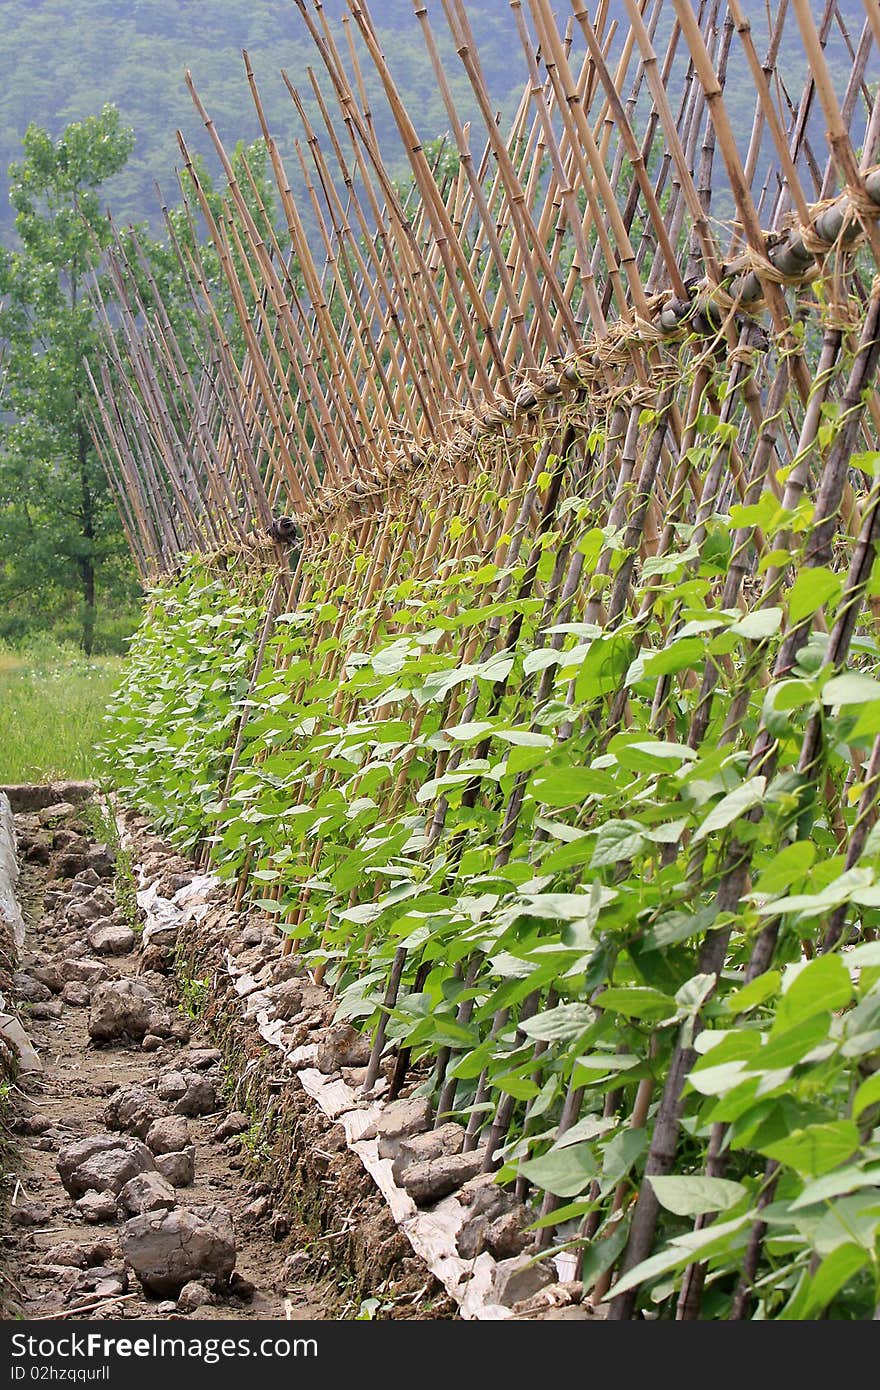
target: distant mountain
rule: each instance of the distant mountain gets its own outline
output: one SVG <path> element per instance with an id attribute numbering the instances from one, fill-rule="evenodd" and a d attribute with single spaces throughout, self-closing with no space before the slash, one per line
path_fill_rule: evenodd
<path id="1" fill-rule="evenodd" d="M 294 0 L 2 0 L 2 42 L 0 46 L 0 176 L 19 154 L 22 134 L 31 120 L 57 133 L 70 121 L 95 113 L 107 101 L 114 102 L 137 135 L 136 149 L 127 170 L 107 191 L 118 219 L 156 219 L 155 181 L 173 197 L 175 170 L 181 161 L 174 131 L 180 126 L 191 146 L 205 153 L 209 145 L 182 81 L 188 67 L 225 143 L 255 139 L 259 131 L 239 55 L 247 47 L 258 77 L 270 123 L 295 164 L 291 143 L 297 130 L 295 111 L 278 72 L 284 67 L 296 85 L 308 90 L 307 66 L 323 71 Z M 411 0 L 374 0 L 370 7 L 387 57 L 408 108 L 424 139 L 446 131 L 447 120 Z M 527 74 L 508 0 L 465 0 L 485 75 L 496 106 L 507 116 L 513 111 Z M 454 50 L 439 0 L 429 0 L 428 10 L 463 117 L 476 112 L 468 81 Z M 754 88 L 735 40 L 729 92 L 738 135 L 745 147 L 751 125 Z M 800 92 L 806 67 L 791 11 L 780 65 L 793 96 Z M 406 166 L 390 116 L 367 64 L 367 74 L 379 137 L 387 153 L 398 150 L 397 172 Z M 844 83 L 850 64 L 841 36 L 836 30 L 828 51 L 839 86 Z M 754 19 L 756 46 L 763 52 L 767 30 L 765 0 L 744 0 Z M 856 42 L 865 17 L 861 0 L 838 0 Z M 343 30 L 335 21 L 348 12 L 343 0 L 327 0 L 325 11 L 342 43 Z M 624 0 L 610 0 L 610 16 L 619 23 L 618 43 L 626 28 Z M 672 22 L 673 5 L 664 0 L 658 32 L 658 49 Z M 5 198 L 0 195 L 0 236 L 9 235 L 11 218 Z M 813 0 L 817 16 L 825 5 Z"/>
<path id="2" fill-rule="evenodd" d="M 20 151 L 21 136 L 31 120 L 58 134 L 67 123 L 98 111 L 104 102 L 114 102 L 137 135 L 136 149 L 126 172 L 107 190 L 119 219 L 152 218 L 156 207 L 154 180 L 173 194 L 174 172 L 181 162 L 175 132 L 179 126 L 192 146 L 206 154 L 209 145 L 184 85 L 184 71 L 190 67 L 199 92 L 230 150 L 238 139 L 253 140 L 260 134 L 242 63 L 241 49 L 248 49 L 272 127 L 295 162 L 291 144 L 297 129 L 296 113 L 279 73 L 284 67 L 294 84 L 307 90 L 309 64 L 323 77 L 320 61 L 294 0 L 2 0 L 0 55 L 0 179 Z M 410 0 L 379 0 L 371 9 L 406 104 L 428 139 L 446 130 L 448 123 Z M 506 0 L 480 0 L 469 9 L 487 78 L 499 106 L 508 112 L 527 76 Z M 440 4 L 431 4 L 431 15 L 455 91 L 465 111 L 473 108 L 469 85 L 451 44 Z M 390 115 L 377 99 L 376 118 L 382 145 L 395 139 Z M 343 0 L 331 0 L 324 8 L 331 22 L 347 11 Z M 4 196 L 0 208 L 0 235 L 9 228 L 10 217 Z M 376 80 L 369 74 L 372 95 L 380 96 Z M 340 41 L 345 42 L 341 26 L 333 25 Z"/>

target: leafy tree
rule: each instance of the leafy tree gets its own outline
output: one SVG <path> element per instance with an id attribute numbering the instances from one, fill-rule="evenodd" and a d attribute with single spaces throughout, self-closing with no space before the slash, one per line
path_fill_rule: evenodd
<path id="1" fill-rule="evenodd" d="M 32 124 L 24 137 L 24 158 L 10 166 L 10 199 L 14 208 L 18 246 L 0 248 L 0 336 L 7 345 L 2 404 L 7 412 L 0 439 L 0 601 L 7 633 L 31 625 L 36 602 L 42 627 L 76 611 L 82 649 L 92 651 L 100 582 L 112 576 L 123 597 L 134 595 L 133 579 L 124 561 L 121 531 L 89 429 L 87 410 L 91 393 L 84 362 L 97 343 L 95 312 L 86 287 L 110 238 L 110 227 L 102 212 L 99 190 L 106 180 L 123 168 L 133 149 L 133 133 L 122 126 L 118 110 L 106 105 L 99 115 L 71 124 L 56 141 L 44 129 Z"/>

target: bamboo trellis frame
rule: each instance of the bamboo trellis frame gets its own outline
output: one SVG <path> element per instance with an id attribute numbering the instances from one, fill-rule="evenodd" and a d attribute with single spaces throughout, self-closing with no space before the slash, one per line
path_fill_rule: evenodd
<path id="1" fill-rule="evenodd" d="M 845 39 L 853 65 L 841 93 L 828 64 L 828 42 L 848 32 L 837 0 L 779 2 L 759 24 L 738 0 L 625 0 L 626 33 L 610 22 L 607 0 L 573 0 L 569 23 L 560 27 L 547 0 L 511 5 L 530 80 L 507 132 L 496 118 L 462 0 L 413 4 L 450 122 L 455 172 L 433 167 L 397 91 L 366 5 L 353 0 L 341 44 L 318 7 L 295 0 L 324 74 L 305 73 L 321 119 L 314 122 L 295 82 L 285 79 L 303 136 L 285 156 L 271 134 L 249 59 L 245 66 L 277 189 L 284 234 L 272 227 L 246 166 L 244 188 L 190 79 L 189 86 L 227 178 L 220 212 L 213 211 L 183 141 L 190 195 L 208 226 L 245 345 L 238 361 L 208 289 L 198 249 L 177 247 L 192 292 L 200 370 L 197 380 L 157 289 L 119 242 L 110 259 L 119 326 L 105 314 L 107 359 L 96 379 L 95 437 L 143 578 L 172 571 L 183 553 L 246 554 L 275 573 L 253 676 L 256 681 L 283 588 L 287 607 L 311 591 L 307 559 L 328 554 L 328 589 L 346 581 L 342 612 L 317 627 L 312 640 L 339 639 L 321 673 L 338 680 L 348 653 L 372 639 L 407 552 L 419 556 L 417 572 L 469 552 L 498 564 L 493 599 L 508 598 L 515 561 L 523 561 L 516 598 L 535 601 L 549 649 L 562 649 L 560 626 L 576 616 L 610 632 L 633 620 L 637 651 L 654 621 L 673 638 L 680 612 L 656 619 L 657 588 L 643 582 L 644 565 L 675 557 L 681 524 L 701 546 L 714 515 L 774 493 L 788 516 L 806 499 L 815 508 L 805 567 L 836 567 L 846 576 L 841 609 L 790 622 L 772 666 L 760 640 L 739 674 L 707 659 L 686 739 L 695 750 L 706 737 L 720 680 L 733 686 L 722 740 L 747 752 L 751 772 L 769 776 L 776 756 L 769 730 L 744 728 L 748 687 L 789 673 L 814 626 L 830 633 L 824 662 L 844 666 L 860 611 L 877 546 L 878 492 L 850 460 L 876 443 L 880 403 L 874 384 L 880 351 L 880 90 L 877 86 L 880 3 L 865 0 L 862 28 Z M 750 523 L 735 528 L 732 561 L 714 596 L 719 610 L 769 608 L 785 600 L 792 576 L 778 558 L 791 537 Z M 681 1090 L 695 1057 L 692 1038 L 677 1047 L 661 1095 L 640 1084 L 630 1123 L 641 1128 L 656 1104 L 647 1174 L 669 1173 L 678 1146 Z M 412 194 L 403 201 L 378 148 L 363 73 L 376 77 L 411 163 Z M 879 739 L 864 770 L 855 830 L 848 835 L 835 787 L 821 787 L 848 866 L 855 863 L 877 811 Z M 466 663 L 518 648 L 522 619 L 492 617 L 480 631 L 440 639 Z M 479 111 L 481 146 L 457 112 L 434 32 L 445 21 Z M 649 1182 L 642 1183 L 620 1267 L 630 1269 L 652 1251 L 659 1207 Z M 495 1168 L 516 1107 L 504 1096 L 485 1126 L 474 1110 L 465 1147 L 485 1144 L 485 1167 Z M 749 846 L 732 841 L 717 882 L 717 910 L 734 911 L 748 886 Z M 425 981 L 419 962 L 400 946 L 387 975 L 385 1009 Z M 595 700 L 596 750 L 628 720 L 624 688 Z M 573 500 L 605 531 L 599 552 L 587 565 L 567 518 Z M 739 139 L 724 97 L 734 75 L 755 93 L 751 128 Z M 473 719 L 481 690 L 476 680 L 448 695 L 445 728 Z M 549 667 L 514 693 L 531 728 L 550 691 Z M 651 719 L 658 738 L 673 728 L 674 680 L 658 677 Z M 456 1088 L 447 1048 L 433 1060 L 438 1118 L 453 1106 Z M 783 41 L 799 45 L 807 78 L 797 101 L 778 62 Z M 504 864 L 521 811 L 525 779 L 518 778 L 506 806 L 497 864 Z M 771 967 L 778 924 L 770 922 L 754 945 L 749 977 Z M 721 970 L 730 932 L 707 932 L 699 969 Z M 703 1277 L 694 1265 L 679 1298 L 679 1317 L 698 1316 Z M 448 804 L 441 794 L 429 810 L 425 855 L 444 839 Z M 534 996 L 493 1018 L 491 1036 L 528 1019 L 540 1001 Z M 805 732 L 799 768 L 808 775 L 820 765 L 818 722 Z M 542 545 L 551 528 L 561 534 L 552 575 L 538 577 Z M 721 424 L 717 445 L 701 454 L 694 446 L 706 412 Z M 578 1121 L 584 1088 L 570 1086 L 559 1130 Z M 384 1022 L 377 1029 L 366 1085 L 374 1083 L 387 1043 Z M 244 732 L 238 723 L 222 795 L 232 788 Z M 340 688 L 331 715 L 368 718 Z M 483 962 L 478 949 L 460 964 L 465 986 L 477 981 Z M 454 773 L 462 752 L 439 750 L 433 775 Z M 837 910 L 818 949 L 838 941 L 846 914 Z M 294 537 L 301 560 L 288 571 L 277 550 Z M 488 792 L 476 773 L 462 795 L 473 806 Z M 612 1300 L 611 1317 L 632 1316 L 634 1293 Z M 400 1053 L 391 1091 L 402 1086 L 410 1059 Z M 688 872 L 700 883 L 703 855 L 692 847 Z M 838 429 L 823 433 L 824 407 L 837 410 Z M 505 502 L 498 516 L 483 503 L 486 488 Z M 306 920 L 310 890 L 304 889 L 293 925 Z M 498 680 L 490 713 L 508 692 L 506 676 Z M 348 572 L 353 552 L 367 558 L 359 573 Z M 462 846 L 448 845 L 451 876 Z"/>

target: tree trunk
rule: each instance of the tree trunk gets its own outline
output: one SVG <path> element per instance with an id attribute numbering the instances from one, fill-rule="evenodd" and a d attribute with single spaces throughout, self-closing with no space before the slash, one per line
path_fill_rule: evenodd
<path id="1" fill-rule="evenodd" d="M 94 533 L 95 518 L 95 502 L 89 477 L 88 462 L 90 444 L 83 415 L 82 398 L 78 385 L 74 395 L 77 454 L 80 488 L 80 535 L 82 543 L 78 562 L 82 599 L 82 625 L 81 644 L 85 655 L 90 656 L 93 651 L 96 608 L 95 601 Z M 75 260 L 70 270 L 71 304 L 76 311 L 79 298 L 79 268 Z M 74 213 L 79 214 L 79 189 L 73 191 Z M 77 350 L 78 372 L 82 370 L 83 351 Z"/>
<path id="2" fill-rule="evenodd" d="M 94 536 L 94 501 L 88 473 L 88 445 L 82 423 L 77 421 L 77 443 L 80 485 L 82 550 L 78 562 L 83 606 L 81 644 L 85 655 L 91 655 L 93 648 L 96 610 L 95 601 L 95 571 L 93 550 Z"/>

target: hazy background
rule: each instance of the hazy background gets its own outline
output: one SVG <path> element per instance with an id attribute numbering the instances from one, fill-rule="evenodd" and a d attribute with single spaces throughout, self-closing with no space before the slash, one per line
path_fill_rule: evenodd
<path id="1" fill-rule="evenodd" d="M 228 147 L 259 134 L 241 60 L 242 47 L 250 52 L 273 131 L 290 157 L 298 122 L 278 70 L 285 67 L 295 85 L 307 91 L 307 66 L 321 64 L 294 0 L 0 0 L 0 171 L 19 155 L 21 135 L 31 120 L 55 133 L 112 101 L 136 134 L 135 152 L 123 174 L 107 190 L 116 216 L 123 221 L 149 218 L 157 228 L 156 180 L 172 200 L 180 157 L 175 132 L 179 126 L 193 148 L 208 153 L 208 142 L 183 83 L 184 70 L 191 67 L 198 89 Z M 445 132 L 448 124 L 411 0 L 372 0 L 370 10 L 400 91 L 421 135 L 428 140 Z M 526 70 L 507 0 L 466 0 L 485 76 L 498 109 L 509 116 L 524 85 Z M 751 126 L 754 88 L 736 37 L 728 77 L 727 99 L 744 150 Z M 440 0 L 430 0 L 428 11 L 463 118 L 475 112 L 469 84 L 452 46 Z M 404 173 L 404 157 L 377 82 L 365 65 L 380 142 L 395 172 Z M 794 99 L 800 94 L 806 68 L 792 15 L 778 67 Z M 779 0 L 745 0 L 760 55 L 766 47 L 769 13 L 775 12 Z M 840 90 L 851 68 L 842 35 L 835 30 L 826 52 Z M 865 17 L 861 0 L 838 0 L 855 45 Z M 658 32 L 658 50 L 672 25 L 673 6 L 666 2 Z M 611 0 L 610 17 L 620 22 L 618 41 L 626 27 L 624 0 Z M 348 12 L 344 0 L 327 0 L 325 11 L 332 23 Z M 0 239 L 12 224 L 6 197 L 0 197 Z M 817 21 L 824 8 L 823 0 L 812 0 Z M 569 5 L 560 3 L 556 12 L 564 20 Z M 815 115 L 816 134 L 821 137 L 821 115 Z M 341 26 L 333 24 L 339 41 L 344 44 Z"/>

